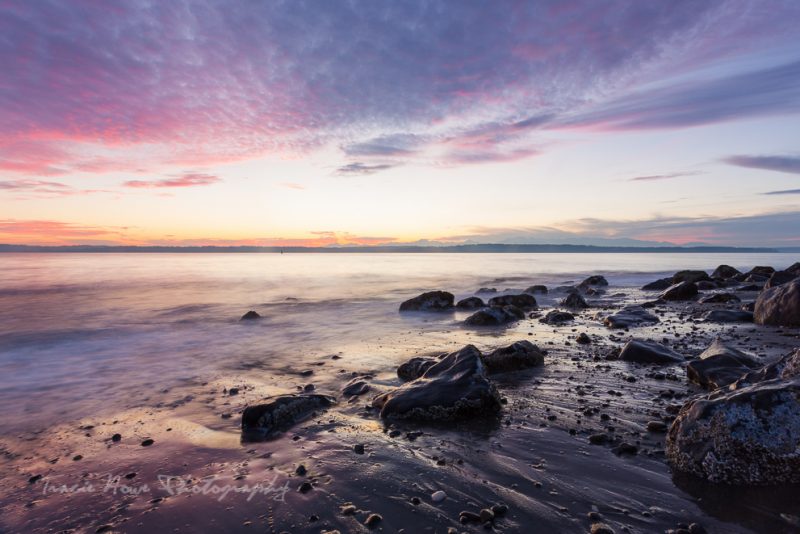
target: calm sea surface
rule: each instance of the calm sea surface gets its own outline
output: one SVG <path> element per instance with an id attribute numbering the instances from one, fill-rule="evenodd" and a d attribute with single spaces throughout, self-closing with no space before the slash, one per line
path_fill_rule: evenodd
<path id="1" fill-rule="evenodd" d="M 341 254 L 0 254 L 0 414 L 0 430 L 47 427 L 51 423 L 136 404 L 147 405 L 149 394 L 185 381 L 194 381 L 242 368 L 243 362 L 267 362 L 266 368 L 274 374 L 311 354 L 345 351 L 379 339 L 386 346 L 414 329 L 427 333 L 459 327 L 453 315 L 434 318 L 399 316 L 398 303 L 425 290 L 446 289 L 462 298 L 485 286 L 518 291 L 532 284 L 559 285 L 595 273 L 604 273 L 613 286 L 633 287 L 683 268 L 711 269 L 724 262 L 744 270 L 758 264 L 784 268 L 799 259 L 792 254 Z M 239 316 L 253 308 L 265 317 L 256 324 L 239 323 Z"/>

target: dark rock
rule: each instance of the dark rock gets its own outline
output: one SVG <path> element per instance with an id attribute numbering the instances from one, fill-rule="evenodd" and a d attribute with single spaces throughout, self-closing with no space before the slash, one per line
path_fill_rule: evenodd
<path id="1" fill-rule="evenodd" d="M 722 264 L 717 267 L 712 274 L 711 277 L 715 279 L 729 279 L 741 274 L 742 274 L 739 270 L 733 267 L 728 265 Z"/>
<path id="2" fill-rule="evenodd" d="M 154 444 L 154 440 L 153 439 L 147 438 L 141 442 L 141 446 L 146 447 L 150 446 Z"/>
<path id="3" fill-rule="evenodd" d="M 581 309 L 588 308 L 589 306 L 583 297 L 577 293 L 571 293 L 563 300 L 562 300 L 560 304 L 565 307 L 575 309 Z"/>
<path id="4" fill-rule="evenodd" d="M 694 282 L 682 281 L 671 286 L 662 293 L 661 293 L 660 298 L 667 301 L 674 301 L 693 300 L 699 292 L 697 286 Z"/>
<path id="5" fill-rule="evenodd" d="M 500 348 L 482 357 L 486 369 L 489 374 L 520 370 L 543 365 L 544 361 L 544 354 L 538 347 L 526 340 L 522 340 L 514 343 L 506 347 Z"/>
<path id="6" fill-rule="evenodd" d="M 705 291 L 717 289 L 719 287 L 716 282 L 706 281 L 698 281 L 700 282 L 696 282 L 696 284 L 698 288 L 698 290 Z"/>
<path id="7" fill-rule="evenodd" d="M 756 324 L 766 324 L 786 326 L 800 326 L 800 278 L 779 286 L 764 290 L 756 300 L 754 316 Z"/>
<path id="8" fill-rule="evenodd" d="M 728 323 L 743 322 L 754 322 L 754 316 L 753 312 L 740 310 L 713 310 L 705 315 L 704 320 L 708 322 Z"/>
<path id="9" fill-rule="evenodd" d="M 362 379 L 358 378 L 354 378 L 349 382 L 345 386 L 341 392 L 346 396 L 354 396 L 361 395 L 367 392 L 370 388 L 369 384 Z"/>
<path id="10" fill-rule="evenodd" d="M 579 344 L 591 344 L 591 339 L 585 332 L 581 332 L 576 338 L 576 342 Z"/>
<path id="11" fill-rule="evenodd" d="M 112 442 L 117 442 L 121 441 L 122 437 L 121 434 L 117 433 L 115 433 L 111 438 Z"/>
<path id="12" fill-rule="evenodd" d="M 770 277 L 764 285 L 764 289 L 768 289 L 770 288 L 779 286 L 798 278 L 798 275 L 792 273 L 787 271 L 775 271 Z"/>
<path id="13" fill-rule="evenodd" d="M 492 288 L 482 287 L 475 293 L 484 293 L 482 294 L 491 293 L 497 293 L 497 289 L 496 288 Z"/>
<path id="14" fill-rule="evenodd" d="M 674 274 L 672 278 L 672 285 L 684 282 L 695 283 L 701 281 L 712 281 L 708 274 L 704 271 L 698 270 L 683 270 Z"/>
<path id="15" fill-rule="evenodd" d="M 583 280 L 579 285 L 579 287 L 584 288 L 591 286 L 609 286 L 608 282 L 603 275 L 593 275 Z"/>
<path id="16" fill-rule="evenodd" d="M 761 285 L 766 283 L 771 275 L 767 276 L 758 274 L 749 274 L 744 278 L 743 282 L 757 284 Z"/>
<path id="17" fill-rule="evenodd" d="M 365 519 L 364 524 L 369 528 L 373 528 L 379 524 L 383 519 L 381 515 L 375 513 L 371 514 Z"/>
<path id="18" fill-rule="evenodd" d="M 548 289 L 546 286 L 542 285 L 534 285 L 525 289 L 524 293 L 535 294 L 546 294 L 548 293 Z"/>
<path id="19" fill-rule="evenodd" d="M 590 534 L 615 534 L 615 531 L 609 526 L 603 523 L 593 523 L 590 528 Z"/>
<path id="20" fill-rule="evenodd" d="M 478 297 L 468 297 L 461 300 L 456 304 L 456 308 L 462 310 L 473 310 L 485 307 L 484 301 Z"/>
<path id="21" fill-rule="evenodd" d="M 311 483 L 307 481 L 305 481 L 298 487 L 298 491 L 302 493 L 306 493 L 311 490 L 313 489 L 313 487 Z"/>
<path id="22" fill-rule="evenodd" d="M 228 389 L 228 394 L 229 396 L 233 396 L 238 395 L 239 391 L 239 388 L 237 387 L 232 387 Z"/>
<path id="23" fill-rule="evenodd" d="M 434 420 L 451 420 L 478 415 L 496 413 L 501 407 L 499 394 L 486 376 L 486 370 L 479 351 L 471 344 L 460 350 L 449 354 L 426 371 L 422 376 L 391 391 L 378 396 L 373 401 L 373 406 L 381 410 L 380 414 L 383 418 Z"/>
<path id="24" fill-rule="evenodd" d="M 623 442 L 618 445 L 611 450 L 618 455 L 636 455 L 638 452 L 638 446 L 627 442 Z"/>
<path id="25" fill-rule="evenodd" d="M 242 431 L 245 437 L 253 439 L 262 439 L 289 429 L 294 425 L 310 416 L 318 410 L 326 408 L 336 403 L 334 398 L 324 395 L 315 394 L 311 395 L 288 395 L 273 397 L 266 403 L 246 407 L 242 415 Z"/>
<path id="26" fill-rule="evenodd" d="M 362 444 L 357 444 L 353 446 L 353 450 L 356 454 L 363 455 L 365 452 L 365 446 Z"/>
<path id="27" fill-rule="evenodd" d="M 415 357 L 400 365 L 397 370 L 397 375 L 401 380 L 406 381 L 415 380 L 421 376 L 439 360 L 431 358 L 419 357 Z"/>
<path id="28" fill-rule="evenodd" d="M 301 464 L 296 468 L 295 473 L 299 476 L 305 476 L 307 472 L 307 470 L 305 466 Z"/>
<path id="29" fill-rule="evenodd" d="M 761 291 L 762 287 L 759 285 L 751 284 L 749 285 L 740 286 L 740 287 L 736 289 L 737 291 L 748 292 L 752 291 L 756 292 Z"/>
<path id="30" fill-rule="evenodd" d="M 604 433 L 594 434 L 589 436 L 588 440 L 589 440 L 590 444 L 598 445 L 603 444 L 609 441 L 609 436 Z"/>
<path id="31" fill-rule="evenodd" d="M 651 282 L 645 285 L 640 289 L 645 290 L 655 290 L 660 291 L 669 288 L 672 284 L 672 278 L 663 278 L 658 280 Z"/>
<path id="32" fill-rule="evenodd" d="M 606 326 L 610 328 L 623 328 L 634 327 L 649 324 L 654 324 L 659 322 L 659 318 L 653 314 L 650 313 L 640 306 L 626 306 L 614 314 L 605 317 L 603 321 Z"/>
<path id="33" fill-rule="evenodd" d="M 755 275 L 766 279 L 770 277 L 775 271 L 774 267 L 768 266 L 756 266 L 751 269 L 745 276 L 751 276 Z"/>
<path id="34" fill-rule="evenodd" d="M 514 306 L 524 311 L 532 310 L 537 308 L 537 300 L 531 295 L 523 292 L 522 294 L 497 296 L 492 298 L 488 301 L 489 306 L 495 307 Z"/>
<path id="35" fill-rule="evenodd" d="M 256 320 L 262 318 L 262 316 L 255 311 L 251 310 L 247 312 L 239 319 L 242 320 Z"/>
<path id="36" fill-rule="evenodd" d="M 734 294 L 730 293 L 715 293 L 702 297 L 699 302 L 702 304 L 715 303 L 740 302 L 740 298 Z"/>
<path id="37" fill-rule="evenodd" d="M 667 431 L 667 424 L 662 421 L 649 421 L 646 426 L 648 432 L 658 433 Z"/>
<path id="38" fill-rule="evenodd" d="M 684 361 L 684 357 L 669 348 L 658 343 L 645 341 L 636 339 L 632 339 L 625 344 L 620 354 L 620 359 L 626 361 L 638 363 L 648 364 L 652 363 L 657 364 L 664 364 L 679 363 Z"/>
<path id="39" fill-rule="evenodd" d="M 451 310 L 454 306 L 454 295 L 448 292 L 442 291 L 430 291 L 422 294 L 406 301 L 400 305 L 400 311 L 446 311 Z"/>
<path id="40" fill-rule="evenodd" d="M 796 262 L 791 266 L 785 269 L 784 271 L 795 275 L 796 276 L 800 277 L 800 262 Z"/>
<path id="41" fill-rule="evenodd" d="M 489 508 L 485 508 L 480 511 L 479 516 L 481 523 L 486 523 L 494 520 L 495 515 L 493 511 Z"/>
<path id="42" fill-rule="evenodd" d="M 471 326 L 489 326 L 502 325 L 525 318 L 524 317 L 524 312 L 515 306 L 494 306 L 480 310 L 473 314 L 465 320 L 465 324 Z"/>
<path id="43" fill-rule="evenodd" d="M 769 380 L 733 391 L 720 390 L 685 404 L 670 428 L 666 443 L 666 455 L 673 467 L 717 483 L 756 485 L 769 485 L 800 482 L 800 456 L 797 452 L 800 441 L 800 377 L 788 380 L 780 379 Z"/>
<path id="44" fill-rule="evenodd" d="M 467 511 L 461 511 L 459 514 L 459 520 L 462 524 L 471 523 L 476 523 L 481 522 L 480 515 L 473 512 Z"/>
<path id="45" fill-rule="evenodd" d="M 557 325 L 565 323 L 574 320 L 574 314 L 564 311 L 556 310 L 551 310 L 539 321 L 546 324 Z"/>
<path id="46" fill-rule="evenodd" d="M 786 379 L 794 378 L 800 376 L 800 349 L 797 349 L 778 360 L 753 371 L 748 371 L 728 387 L 731 389 L 740 389 L 756 383 L 777 378 Z"/>
<path id="47" fill-rule="evenodd" d="M 687 366 L 686 370 L 689 381 L 710 389 L 715 389 L 726 386 L 734 382 L 748 372 L 762 366 L 756 359 L 734 348 L 726 346 L 718 338 L 701 354 L 698 359 L 690 362 Z"/>

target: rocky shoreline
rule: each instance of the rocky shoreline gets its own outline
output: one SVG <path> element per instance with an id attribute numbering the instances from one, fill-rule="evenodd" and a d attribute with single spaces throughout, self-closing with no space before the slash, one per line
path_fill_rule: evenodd
<path id="1" fill-rule="evenodd" d="M 237 531 L 260 525 L 270 532 L 430 531 L 445 532 L 477 531 L 522 532 L 540 529 L 568 532 L 793 532 L 800 528 L 798 487 L 800 480 L 800 263 L 782 270 L 761 266 L 744 273 L 723 264 L 712 272 L 682 271 L 639 288 L 616 287 L 599 273 L 577 283 L 549 288 L 538 284 L 518 292 L 483 288 L 458 300 L 443 289 L 425 293 L 398 304 L 400 313 L 414 321 L 445 321 L 449 326 L 434 340 L 414 341 L 410 330 L 407 345 L 419 348 L 409 353 L 396 346 L 394 363 L 369 367 L 348 361 L 348 353 L 303 362 L 294 378 L 276 377 L 271 385 L 257 384 L 248 376 L 192 386 L 189 401 L 155 406 L 134 413 L 4 440 L 3 512 L 8 530 L 45 531 L 60 527 L 82 530 L 145 532 L 157 524 L 187 524 L 187 517 L 214 517 L 216 527 Z M 171 469 L 196 485 L 211 474 L 241 485 L 279 472 L 291 487 L 284 502 L 259 508 L 239 498 L 220 503 L 205 495 L 156 497 L 41 495 L 41 484 L 57 476 L 83 479 L 120 465 L 140 479 Z M 201 396 L 207 415 L 189 407 Z M 81 458 L 51 462 L 78 451 Z M 257 310 L 242 319 L 260 319 Z M 195 420 L 201 426 L 173 422 Z"/>

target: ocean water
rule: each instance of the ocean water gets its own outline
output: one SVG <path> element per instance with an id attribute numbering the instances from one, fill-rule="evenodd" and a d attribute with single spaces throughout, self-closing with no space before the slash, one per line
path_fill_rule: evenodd
<path id="1" fill-rule="evenodd" d="M 604 274 L 615 287 L 634 287 L 684 268 L 712 269 L 723 262 L 744 270 L 757 265 L 788 266 L 799 259 L 790 254 L 127 254 L 4 254 L 0 256 L 0 409 L 0 431 L 42 428 L 57 422 L 154 402 L 157 393 L 183 383 L 195 383 L 256 368 L 276 376 L 295 368 L 308 358 L 328 353 L 350 353 L 370 362 L 373 367 L 393 364 L 387 354 L 402 353 L 412 332 L 434 334 L 459 328 L 460 315 L 399 315 L 398 303 L 426 290 L 445 289 L 460 298 L 471 295 L 482 286 L 517 292 L 532 284 L 562 285 L 591 274 Z M 265 318 L 246 324 L 238 320 L 247 310 L 256 310 Z"/>

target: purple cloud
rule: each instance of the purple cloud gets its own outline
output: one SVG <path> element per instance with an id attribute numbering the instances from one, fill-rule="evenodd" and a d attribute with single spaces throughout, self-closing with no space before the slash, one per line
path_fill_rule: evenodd
<path id="1" fill-rule="evenodd" d="M 337 169 L 336 174 L 346 176 L 369 175 L 373 174 L 396 167 L 397 164 L 384 163 L 382 164 L 367 164 L 360 162 L 355 162 L 343 166 Z"/>
<path id="2" fill-rule="evenodd" d="M 647 175 L 634 177 L 629 179 L 629 181 L 653 181 L 666 180 L 681 177 L 692 176 L 697 175 L 702 173 L 699 172 L 678 172 L 674 173 L 663 174 L 653 175 Z"/>
<path id="3" fill-rule="evenodd" d="M 737 156 L 733 156 L 723 159 L 724 162 L 733 165 L 742 167 L 782 172 L 796 174 L 800 174 L 800 157 L 796 156 L 752 156 L 741 155 Z"/>
<path id="4" fill-rule="evenodd" d="M 766 195 L 795 195 L 800 194 L 800 189 L 793 189 L 789 190 L 781 190 L 766 192 L 762 194 Z"/>

